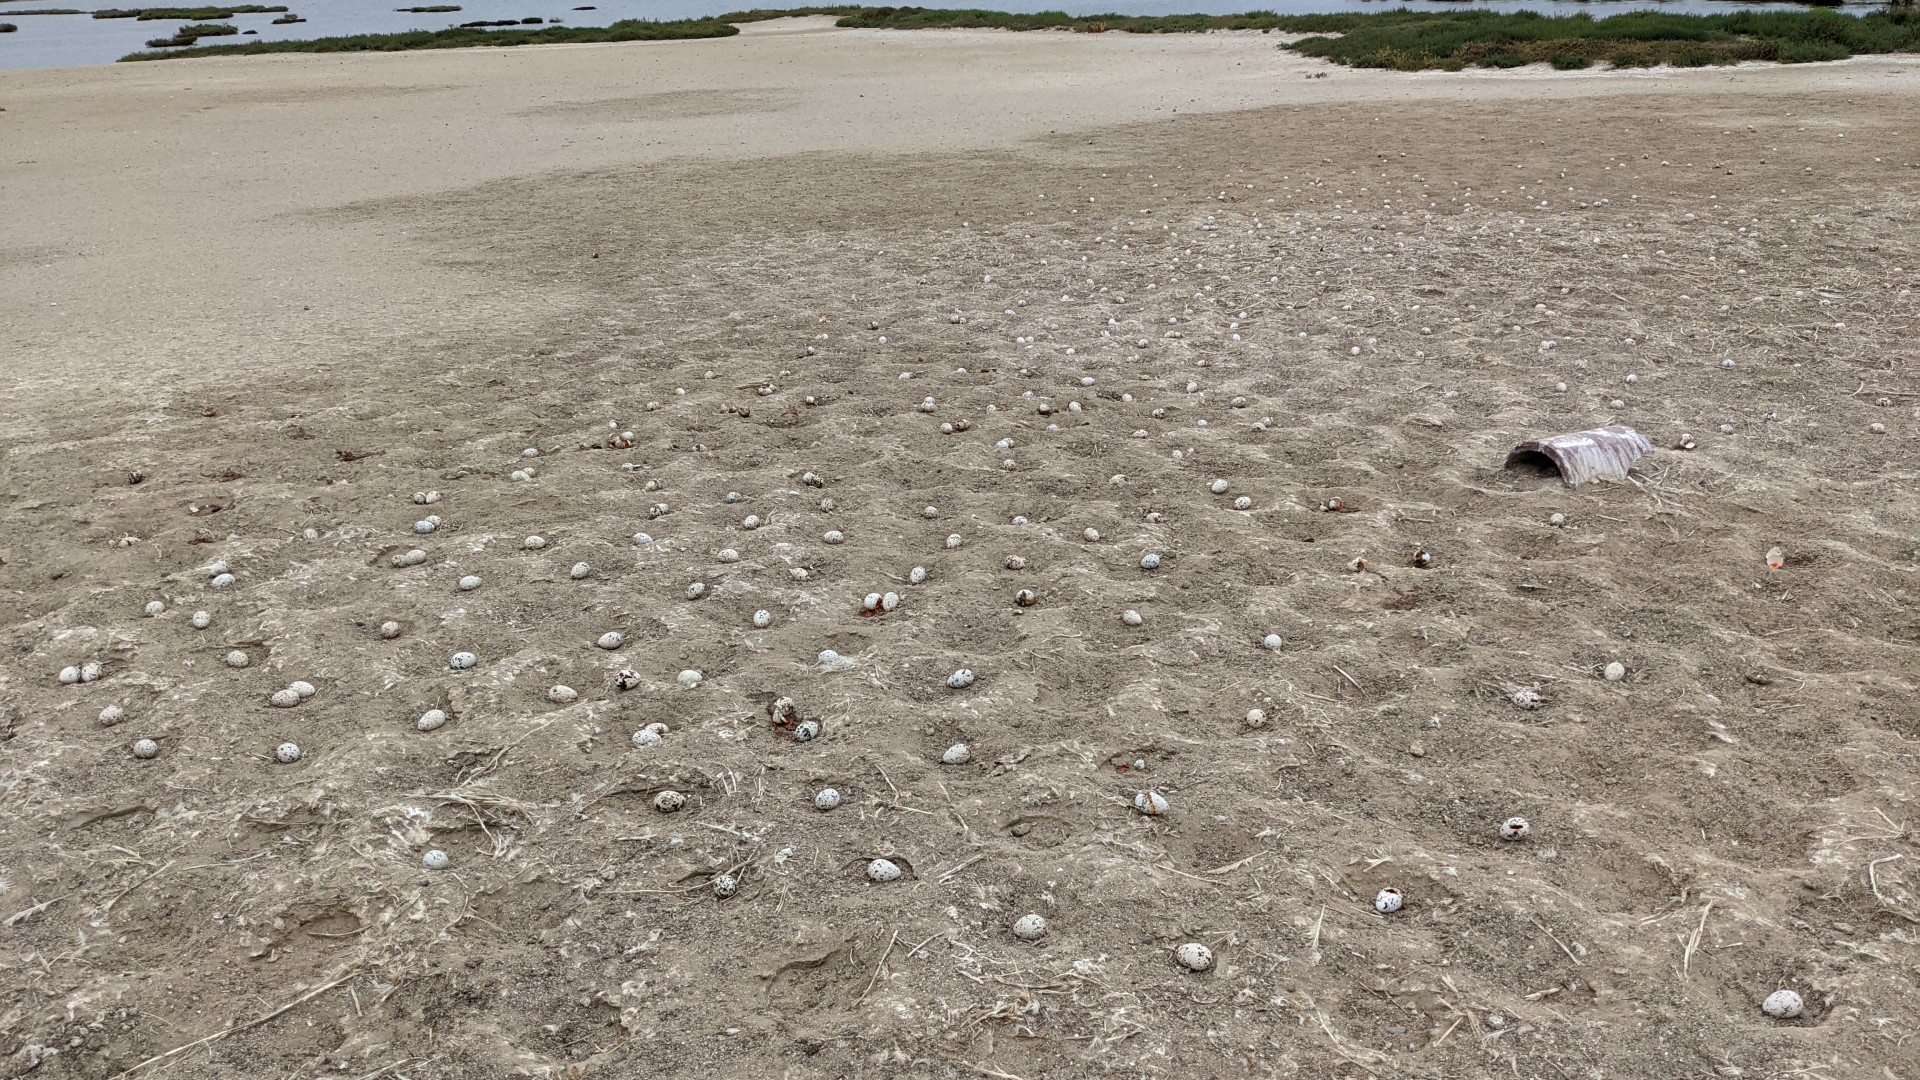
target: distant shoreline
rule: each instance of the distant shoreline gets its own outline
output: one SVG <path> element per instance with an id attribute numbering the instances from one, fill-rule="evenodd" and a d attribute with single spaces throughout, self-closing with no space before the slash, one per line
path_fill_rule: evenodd
<path id="1" fill-rule="evenodd" d="M 544 44 L 708 39 L 734 36 L 739 24 L 805 16 L 834 16 L 839 27 L 895 29 L 983 29 L 1144 34 L 1261 31 L 1310 35 L 1280 46 L 1343 65 L 1408 71 L 1519 67 L 1542 62 L 1566 71 L 1605 65 L 1616 68 L 1697 67 L 1754 61 L 1801 63 L 1846 59 L 1856 55 L 1920 52 L 1920 16 L 1911 0 L 1898 0 L 1864 16 L 1839 12 L 1824 4 L 1797 11 L 1740 11 L 1722 15 L 1669 14 L 1648 10 L 1594 19 L 1586 15 L 1552 16 L 1471 9 L 1439 12 L 1393 11 L 1316 15 L 1281 15 L 1259 10 L 1237 15 L 1070 16 L 1060 12 L 1021 14 L 969 9 L 875 8 L 843 6 L 743 11 L 715 17 L 661 22 L 623 20 L 606 27 L 549 26 L 494 30 L 473 27 L 202 46 L 128 54 L 122 62 L 272 53 L 383 52 Z"/>

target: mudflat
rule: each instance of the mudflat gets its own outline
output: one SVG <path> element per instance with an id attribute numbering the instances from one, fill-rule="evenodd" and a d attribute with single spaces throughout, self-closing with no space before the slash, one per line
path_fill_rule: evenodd
<path id="1" fill-rule="evenodd" d="M 1276 50 L 1274 35 L 1153 36 L 858 31 L 789 19 L 715 41 L 375 55 L 291 55 L 0 73 L 5 490 L 0 535 L 9 659 L 0 669 L 0 1076 L 722 1076 L 1909 1076 L 1919 989 L 1914 575 L 1917 571 L 1914 64 L 1900 59 L 1676 72 L 1404 74 L 1336 69 Z M 1580 486 L 1500 465 L 1517 442 L 1624 423 L 1654 443 L 1627 481 Z M 1796 1018 L 1761 1011 L 1779 989 L 1801 995 Z"/>

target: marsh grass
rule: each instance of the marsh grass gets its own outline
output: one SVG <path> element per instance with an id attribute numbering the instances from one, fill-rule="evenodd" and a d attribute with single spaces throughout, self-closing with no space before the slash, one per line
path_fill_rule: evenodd
<path id="1" fill-rule="evenodd" d="M 175 19 L 202 20 L 230 18 L 237 14 L 275 13 L 289 11 L 286 6 L 239 5 L 195 8 L 109 9 L 96 10 L 91 13 L 93 19 L 135 19 L 139 21 L 171 20 Z"/>
<path id="2" fill-rule="evenodd" d="M 1621 68 L 1667 65 L 1690 67 L 1758 60 L 1791 63 L 1842 59 L 1859 54 L 1920 51 L 1920 23 L 1911 0 L 1897 0 L 1884 9 L 1860 17 L 1820 7 L 1789 11 L 1739 11 L 1723 15 L 1687 15 L 1642 11 L 1601 18 L 1467 10 L 1431 12 L 1402 9 L 1362 13 L 1285 16 L 1258 10 L 1232 15 L 1131 16 L 1114 14 L 1071 16 L 1061 12 L 1015 13 L 969 9 L 832 6 L 774 10 L 750 9 L 713 18 L 660 22 L 625 20 L 604 28 L 546 26 L 540 29 L 485 31 L 476 25 L 443 30 L 239 44 L 129 55 L 126 61 L 235 53 L 376 51 L 532 44 L 726 37 L 737 33 L 736 24 L 807 15 L 834 16 L 839 26 L 896 29 L 969 28 L 1090 33 L 1192 33 L 1212 31 L 1276 31 L 1309 35 L 1282 47 L 1343 65 L 1401 70 L 1507 68 L 1543 62 L 1564 71 L 1606 64 Z"/>

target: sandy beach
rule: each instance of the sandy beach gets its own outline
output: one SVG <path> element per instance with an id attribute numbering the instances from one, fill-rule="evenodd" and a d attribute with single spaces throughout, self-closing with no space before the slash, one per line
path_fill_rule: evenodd
<path id="1" fill-rule="evenodd" d="M 0 666 L 0 1077 L 853 1077 L 1800 1077 L 1916 1079 L 1920 897 L 1916 449 L 1916 60 L 1625 72 L 1394 73 L 1337 68 L 1276 49 L 1278 36 L 863 31 L 797 18 L 718 40 L 366 55 L 280 55 L 0 73 L 0 337 L 7 380 L 0 555 L 9 660 Z M 1578 487 L 1500 464 L 1521 439 L 1627 423 L 1654 443 L 1629 481 Z M 1761 1012 L 1777 989 L 1802 995 L 1797 1018 Z"/>

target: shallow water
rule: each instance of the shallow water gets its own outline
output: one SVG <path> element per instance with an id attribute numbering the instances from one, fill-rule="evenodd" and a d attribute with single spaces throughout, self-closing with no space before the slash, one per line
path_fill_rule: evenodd
<path id="1" fill-rule="evenodd" d="M 579 12 L 580 0 L 461 0 L 461 12 L 414 14 L 394 9 L 434 0 L 249 0 L 270 6 L 284 2 L 308 22 L 273 26 L 277 14 L 239 14 L 225 20 L 251 36 L 203 39 L 204 44 L 443 29 L 465 22 L 538 16 L 578 26 L 603 26 L 627 17 L 666 20 L 716 15 L 752 7 L 810 6 L 808 0 L 595 0 L 596 10 Z M 143 47 L 148 39 L 168 36 L 185 21 L 95 20 L 86 15 L 9 17 L 7 10 L 78 6 L 67 0 L 0 0 L 0 22 L 14 22 L 20 30 L 0 36 L 0 69 L 106 64 Z M 1077 15 L 1115 12 L 1142 16 L 1190 13 L 1226 14 L 1253 9 L 1299 14 L 1379 10 L 1402 6 L 1420 10 L 1461 10 L 1463 4 L 1427 0 L 1143 0 L 971 0 L 956 7 L 976 7 L 1013 12 L 1062 11 Z M 1472 7 L 1504 11 L 1534 10 L 1547 14 L 1589 13 L 1597 17 L 1654 7 L 1674 13 L 1721 13 L 1754 8 L 1792 9 L 1799 5 L 1730 3 L 1725 0 L 1597 0 L 1588 3 L 1565 0 L 1487 0 Z M 136 7 L 124 0 L 118 3 L 94 3 L 94 7 Z M 173 0 L 176 7 L 201 0 Z M 1848 6 L 1869 11 L 1873 3 Z"/>

